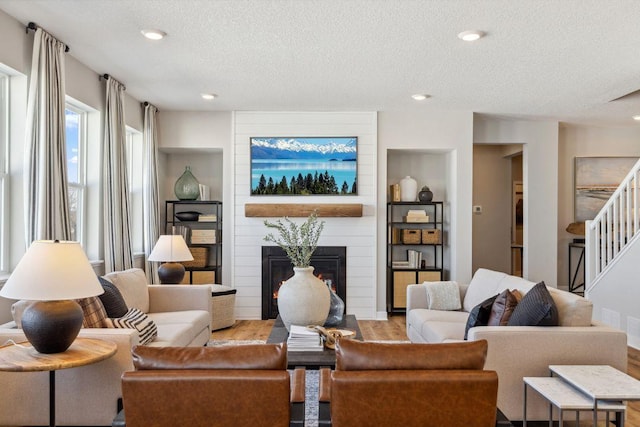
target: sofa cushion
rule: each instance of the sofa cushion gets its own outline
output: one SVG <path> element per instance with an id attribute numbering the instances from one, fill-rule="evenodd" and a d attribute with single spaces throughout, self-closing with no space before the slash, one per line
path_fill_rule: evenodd
<path id="1" fill-rule="evenodd" d="M 476 306 L 490 297 L 500 293 L 506 289 L 518 289 L 526 293 L 536 284 L 524 279 L 501 272 L 480 268 L 475 272 L 467 290 L 465 296 L 463 303 L 463 310 L 470 312 Z"/>
<path id="2" fill-rule="evenodd" d="M 107 319 L 107 323 L 108 327 L 119 328 L 135 329 L 138 331 L 139 335 L 140 344 L 149 344 L 157 336 L 158 332 L 157 327 L 153 321 L 147 315 L 136 308 L 130 308 L 127 313 L 123 317 L 115 319 Z"/>
<path id="3" fill-rule="evenodd" d="M 479 326 L 487 326 L 491 312 L 492 306 L 498 295 L 495 295 L 486 299 L 471 309 L 465 327 L 464 336 L 464 340 L 466 340 L 468 336 L 468 332 L 472 327 Z"/>
<path id="4" fill-rule="evenodd" d="M 110 273 L 103 277 L 116 286 L 122 295 L 128 308 L 136 308 L 145 313 L 149 313 L 149 297 L 147 280 L 144 271 L 136 268 Z"/>
<path id="5" fill-rule="evenodd" d="M 365 342 L 354 340 L 339 340 L 336 345 L 336 371 L 353 371 L 382 369 L 405 370 L 421 370 L 470 369 L 474 370 L 483 369 L 486 358 L 488 344 L 486 340 L 467 342 L 440 344 L 392 344 Z"/>
<path id="6" fill-rule="evenodd" d="M 585 298 L 581 296 L 568 292 L 548 287 L 548 290 L 553 298 L 558 311 L 558 322 L 559 326 L 591 326 L 592 320 L 593 303 Z"/>
<path id="7" fill-rule="evenodd" d="M 201 310 L 190 310 L 186 311 L 153 313 L 147 315 L 152 319 L 157 326 L 157 336 L 150 345 L 159 347 L 168 346 L 187 346 L 204 330 L 208 329 L 211 320 L 209 312 Z"/>
<path id="8" fill-rule="evenodd" d="M 524 296 L 513 312 L 508 322 L 508 326 L 558 326 L 558 310 L 551 295 L 544 282 L 540 282 L 524 295 Z"/>
<path id="9" fill-rule="evenodd" d="M 128 312 L 128 308 L 122 295 L 116 286 L 109 281 L 99 276 L 98 278 L 104 291 L 99 297 L 109 318 L 118 318 L 123 316 Z"/>
<path id="10" fill-rule="evenodd" d="M 98 297 L 95 296 L 76 300 L 76 301 L 80 306 L 83 312 L 83 320 L 82 327 L 87 328 L 101 328 L 106 326 L 105 321 L 108 317 L 104 307 L 101 301 Z"/>
<path id="11" fill-rule="evenodd" d="M 460 294 L 457 282 L 445 281 L 440 282 L 425 282 L 428 301 L 428 309 L 435 310 L 459 310 L 461 306 Z"/>
<path id="12" fill-rule="evenodd" d="M 518 299 L 512 292 L 506 289 L 501 293 L 499 294 L 493 303 L 487 325 L 490 326 L 506 326 L 512 314 L 518 303 Z M 516 289 L 515 292 L 519 292 Z"/>

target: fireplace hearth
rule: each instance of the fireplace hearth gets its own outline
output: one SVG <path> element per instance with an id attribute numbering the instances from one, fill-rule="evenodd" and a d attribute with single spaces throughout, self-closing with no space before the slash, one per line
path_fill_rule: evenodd
<path id="1" fill-rule="evenodd" d="M 262 246 L 262 319 L 274 319 L 278 316 L 277 297 L 278 290 L 281 284 L 293 275 L 293 267 L 284 250 L 277 246 Z M 314 268 L 314 274 L 329 284 L 346 304 L 346 247 L 321 246 L 317 248 L 311 258 L 311 264 Z"/>

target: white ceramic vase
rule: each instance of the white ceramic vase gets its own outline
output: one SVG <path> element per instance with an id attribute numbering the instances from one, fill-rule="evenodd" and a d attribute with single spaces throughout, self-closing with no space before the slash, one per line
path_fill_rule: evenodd
<path id="1" fill-rule="evenodd" d="M 314 267 L 294 267 L 294 275 L 282 284 L 278 292 L 278 311 L 285 326 L 289 331 L 291 324 L 303 326 L 312 325 L 323 325 L 327 318 L 330 306 L 330 291 L 324 282 L 313 275 Z"/>
<path id="2" fill-rule="evenodd" d="M 417 191 L 417 181 L 409 176 L 405 176 L 400 182 L 401 201 L 412 202 L 416 201 Z"/>

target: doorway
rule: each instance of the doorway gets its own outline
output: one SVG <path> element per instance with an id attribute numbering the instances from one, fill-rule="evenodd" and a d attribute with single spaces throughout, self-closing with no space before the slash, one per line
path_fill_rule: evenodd
<path id="1" fill-rule="evenodd" d="M 523 233 L 524 215 L 524 200 L 522 144 L 474 144 L 473 159 L 473 206 L 472 229 L 472 268 L 474 273 L 478 268 L 486 268 L 515 275 L 522 276 L 522 263 L 524 255 Z"/>

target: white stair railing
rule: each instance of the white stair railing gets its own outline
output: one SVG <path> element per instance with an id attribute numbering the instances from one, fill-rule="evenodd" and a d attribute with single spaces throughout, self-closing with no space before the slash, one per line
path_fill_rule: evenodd
<path id="1" fill-rule="evenodd" d="M 624 249 L 639 232 L 639 205 L 640 201 L 638 195 L 640 179 L 640 159 L 634 166 L 595 218 L 591 221 L 586 221 L 585 230 L 585 292 L 592 290 L 607 269 L 610 268 Z"/>

